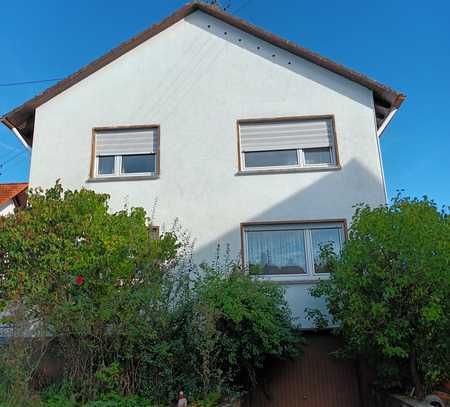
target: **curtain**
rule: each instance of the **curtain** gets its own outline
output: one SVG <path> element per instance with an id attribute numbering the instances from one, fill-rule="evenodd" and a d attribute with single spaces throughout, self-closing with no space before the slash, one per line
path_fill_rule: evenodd
<path id="1" fill-rule="evenodd" d="M 304 230 L 275 230 L 271 231 L 247 231 L 248 253 L 248 261 L 250 266 L 260 265 L 264 274 L 306 274 L 306 264 L 304 234 Z"/>

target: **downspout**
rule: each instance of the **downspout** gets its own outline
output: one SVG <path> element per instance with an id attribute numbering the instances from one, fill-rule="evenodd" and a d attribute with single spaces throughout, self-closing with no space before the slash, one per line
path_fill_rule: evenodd
<path id="1" fill-rule="evenodd" d="M 1 118 L 0 120 L 9 128 L 10 128 L 15 135 L 21 142 L 26 149 L 31 152 L 31 148 L 14 125 L 7 119 L 5 118 Z"/>

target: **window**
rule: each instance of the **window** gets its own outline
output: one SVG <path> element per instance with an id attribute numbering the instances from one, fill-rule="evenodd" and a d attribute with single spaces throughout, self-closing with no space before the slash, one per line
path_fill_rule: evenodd
<path id="1" fill-rule="evenodd" d="M 98 174 L 103 175 L 107 175 L 114 174 L 115 170 L 115 157 L 113 156 L 99 156 L 98 159 Z"/>
<path id="2" fill-rule="evenodd" d="M 249 269 L 265 276 L 272 276 L 281 279 L 292 279 L 293 276 L 300 279 L 328 274 L 329 270 L 321 263 L 320 252 L 322 247 L 328 246 L 337 254 L 341 251 L 343 239 L 343 222 L 331 223 L 306 223 L 252 224 L 243 225 L 244 253 L 245 262 Z"/>
<path id="3" fill-rule="evenodd" d="M 139 155 L 126 155 L 122 156 L 122 173 L 128 174 L 129 173 L 156 173 L 156 154 L 141 154 Z"/>
<path id="4" fill-rule="evenodd" d="M 296 150 L 279 150 L 277 151 L 251 151 L 245 153 L 245 165 L 247 168 L 254 167 L 279 166 L 286 165 L 298 165 L 298 159 Z"/>
<path id="5" fill-rule="evenodd" d="M 333 116 L 318 116 L 305 118 L 289 118 L 253 120 L 246 120 L 238 122 L 239 132 L 239 138 L 241 170 L 256 170 L 323 167 L 332 167 L 337 165 Z"/>
<path id="6" fill-rule="evenodd" d="M 329 273 L 329 270 L 327 270 L 326 265 L 322 264 L 320 257 L 321 249 L 326 246 L 330 246 L 330 247 L 336 254 L 340 253 L 341 245 L 340 229 L 336 227 L 330 227 L 328 228 L 322 227 L 320 228 L 314 228 L 310 230 L 312 246 L 314 266 L 314 273 Z"/>
<path id="7" fill-rule="evenodd" d="M 305 160 L 305 165 L 313 165 L 328 164 L 332 164 L 332 159 L 330 146 L 326 148 L 320 148 L 304 149 L 303 152 Z"/>
<path id="8" fill-rule="evenodd" d="M 108 128 L 94 129 L 94 138 L 95 158 L 94 167 L 91 171 L 92 175 L 102 178 L 111 177 L 139 175 L 146 176 L 155 176 L 159 174 L 159 128 L 154 126 L 146 127 L 142 126 L 118 128 Z"/>

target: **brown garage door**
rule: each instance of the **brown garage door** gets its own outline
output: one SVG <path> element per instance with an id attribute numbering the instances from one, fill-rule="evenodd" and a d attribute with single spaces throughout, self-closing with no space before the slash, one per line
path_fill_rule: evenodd
<path id="1" fill-rule="evenodd" d="M 334 337 L 328 334 L 320 335 L 308 335 L 306 339 L 308 343 L 305 347 L 303 356 L 296 361 L 290 362 L 277 362 L 268 368 L 265 385 L 259 385 L 255 391 L 250 395 L 247 405 L 253 407 L 361 407 L 358 379 L 356 364 L 350 361 L 338 360 L 329 354 L 339 348 L 339 341 Z"/>

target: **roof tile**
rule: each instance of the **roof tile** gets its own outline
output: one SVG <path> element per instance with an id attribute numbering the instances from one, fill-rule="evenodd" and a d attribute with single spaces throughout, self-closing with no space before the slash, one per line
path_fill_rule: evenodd
<path id="1" fill-rule="evenodd" d="M 28 187 L 28 183 L 8 183 L 6 184 L 0 184 L 0 205 L 2 205 L 15 197 L 20 193 L 24 191 Z"/>

